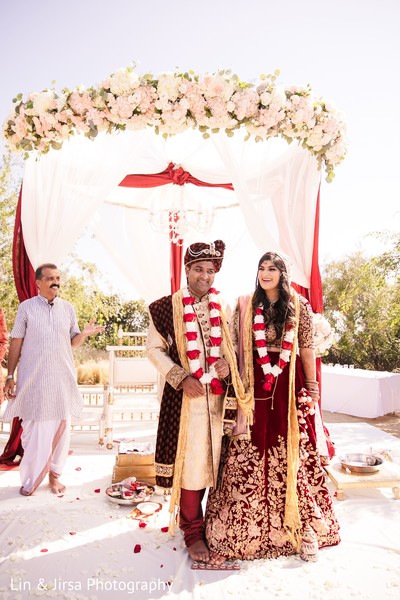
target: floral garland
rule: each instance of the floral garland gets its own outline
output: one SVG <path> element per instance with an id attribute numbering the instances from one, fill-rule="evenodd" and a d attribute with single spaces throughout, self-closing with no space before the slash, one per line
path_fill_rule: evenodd
<path id="1" fill-rule="evenodd" d="M 197 318 L 193 306 L 195 300 L 187 288 L 184 288 L 182 300 L 184 308 L 185 335 L 187 342 L 187 356 L 189 360 L 189 367 L 191 375 L 196 378 L 203 384 L 210 384 L 212 393 L 220 395 L 225 391 L 215 369 L 214 364 L 220 357 L 220 352 L 222 340 L 221 319 L 221 306 L 218 300 L 218 293 L 214 288 L 210 288 L 209 293 L 209 306 L 211 328 L 209 341 L 212 345 L 209 350 L 209 355 L 205 358 L 209 366 L 209 372 L 205 373 L 198 358 L 200 353 L 196 323 Z"/>
<path id="2" fill-rule="evenodd" d="M 256 360 L 261 365 L 264 375 L 263 389 L 267 391 L 271 391 L 275 380 L 290 360 L 291 353 L 293 346 L 295 331 L 293 326 L 289 323 L 285 323 L 281 348 L 278 361 L 273 367 L 268 353 L 265 335 L 266 329 L 263 311 L 261 306 L 256 308 L 253 323 L 253 332 L 256 346 L 259 358 Z"/>
<path id="3" fill-rule="evenodd" d="M 24 101 L 21 93 L 13 100 L 14 106 L 3 126 L 3 135 L 12 150 L 25 152 L 26 158 L 33 149 L 45 154 L 51 149 L 59 149 L 66 139 L 78 132 L 93 140 L 100 132 L 112 133 L 119 130 L 136 130 L 151 126 L 166 137 L 196 127 L 206 138 L 222 129 L 229 137 L 242 126 L 247 130 L 247 138 L 254 136 L 256 142 L 278 136 L 290 143 L 295 140 L 317 158 L 319 166 L 324 165 L 328 181 L 333 180 L 335 168 L 346 156 L 346 134 L 343 119 L 331 104 L 312 96 L 311 88 L 294 86 L 286 89 L 277 85 L 276 81 L 279 71 L 267 76 L 262 75 L 257 84 L 242 82 L 238 76 L 224 70 L 213 74 L 196 75 L 192 72 L 160 74 L 157 79 L 151 74 L 139 76 L 131 66 L 113 73 L 97 87 L 64 89 L 60 92 L 51 89 L 30 93 Z"/>

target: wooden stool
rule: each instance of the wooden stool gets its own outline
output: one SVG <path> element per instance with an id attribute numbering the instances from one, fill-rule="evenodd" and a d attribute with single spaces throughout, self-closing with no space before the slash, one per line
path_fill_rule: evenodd
<path id="1" fill-rule="evenodd" d="M 351 489 L 383 488 L 388 487 L 392 488 L 395 499 L 400 499 L 400 466 L 394 463 L 384 462 L 379 471 L 374 473 L 362 474 L 350 473 L 342 468 L 341 463 L 337 461 L 323 467 L 336 487 L 338 500 L 344 500 L 344 490 Z"/>

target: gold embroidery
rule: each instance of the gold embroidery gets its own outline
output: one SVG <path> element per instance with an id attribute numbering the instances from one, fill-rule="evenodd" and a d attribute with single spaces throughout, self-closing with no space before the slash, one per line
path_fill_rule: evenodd
<path id="1" fill-rule="evenodd" d="M 156 475 L 164 477 L 172 477 L 173 475 L 174 469 L 174 464 L 168 465 L 157 463 L 155 463 L 155 467 Z"/>
<path id="2" fill-rule="evenodd" d="M 178 365 L 174 365 L 166 375 L 166 380 L 174 389 L 178 389 L 183 380 L 189 375 L 183 368 Z"/>
<path id="3" fill-rule="evenodd" d="M 311 306 L 305 300 L 302 296 L 299 296 L 300 304 L 300 314 L 298 335 L 299 345 L 300 348 L 315 348 L 313 316 Z"/>
<path id="4" fill-rule="evenodd" d="M 210 491 L 206 514 L 206 536 L 210 550 L 231 559 L 249 560 L 263 558 L 275 558 L 296 553 L 284 525 L 286 486 L 287 458 L 285 438 L 279 436 L 276 445 L 267 450 L 267 473 L 265 473 L 265 460 L 250 441 L 233 438 L 227 458 L 221 487 Z M 316 533 L 320 547 L 339 543 L 338 525 L 317 452 L 310 443 L 307 447 L 307 456 L 300 464 L 297 483 L 299 498 L 299 505 L 302 527 L 309 523 Z"/>
<path id="5" fill-rule="evenodd" d="M 234 397 L 226 397 L 225 404 L 225 408 L 228 409 L 237 409 L 238 403 L 237 404 L 237 399 Z"/>

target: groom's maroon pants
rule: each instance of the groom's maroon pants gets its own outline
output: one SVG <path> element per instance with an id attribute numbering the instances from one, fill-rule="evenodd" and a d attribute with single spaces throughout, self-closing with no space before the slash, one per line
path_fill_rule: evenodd
<path id="1" fill-rule="evenodd" d="M 184 540 L 187 547 L 191 546 L 196 542 L 200 540 L 204 541 L 204 520 L 202 508 L 202 500 L 205 493 L 205 489 L 197 490 L 191 490 L 181 489 L 180 509 L 179 518 L 179 525 L 184 534 Z"/>

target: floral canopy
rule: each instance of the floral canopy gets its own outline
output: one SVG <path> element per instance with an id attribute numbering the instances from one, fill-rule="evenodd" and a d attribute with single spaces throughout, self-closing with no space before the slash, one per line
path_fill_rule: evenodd
<path id="1" fill-rule="evenodd" d="M 325 169 L 327 181 L 332 181 L 335 168 L 346 155 L 345 127 L 341 116 L 329 103 L 314 97 L 309 86 L 284 88 L 277 84 L 278 73 L 260 78 L 258 83 L 246 83 L 226 70 L 214 74 L 174 73 L 140 76 L 130 67 L 111 75 L 97 87 L 57 90 L 50 89 L 15 98 L 13 110 L 4 123 L 3 134 L 10 148 L 25 154 L 26 162 L 21 204 L 21 219 L 24 242 L 30 263 L 35 267 L 43 261 L 62 262 L 87 225 L 115 259 L 116 268 L 130 277 L 135 287 L 146 300 L 169 292 L 169 263 L 176 269 L 180 258 L 178 247 L 194 240 L 223 238 L 227 244 L 227 279 L 233 278 L 239 262 L 248 257 L 247 266 L 232 293 L 244 293 L 243 285 L 253 285 L 256 260 L 265 250 L 282 250 L 292 258 L 294 281 L 310 292 L 318 279 L 318 205 L 321 170 Z M 160 226 L 163 211 L 169 215 L 169 224 L 197 215 L 197 221 L 171 239 L 171 227 Z M 165 243 L 174 242 L 171 257 L 165 251 Z M 157 276 L 150 279 L 148 273 L 155 268 Z M 200 222 L 200 218 L 208 209 L 211 214 Z M 180 287 L 179 274 L 172 287 Z"/>

